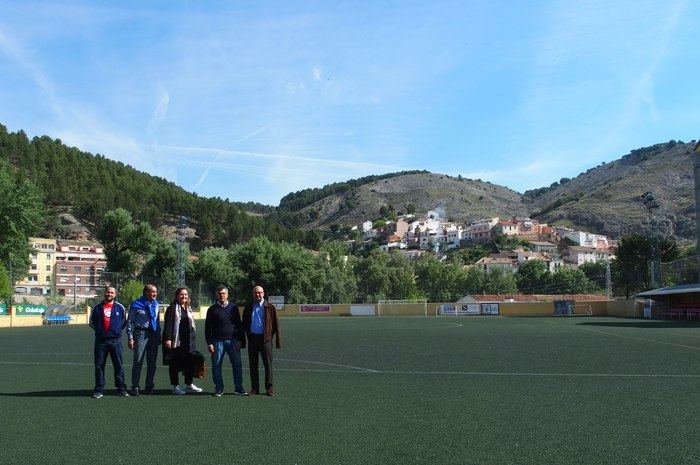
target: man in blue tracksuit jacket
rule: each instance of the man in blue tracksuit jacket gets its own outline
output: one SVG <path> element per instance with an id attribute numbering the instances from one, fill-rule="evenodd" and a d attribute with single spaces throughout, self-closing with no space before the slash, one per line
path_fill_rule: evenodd
<path id="1" fill-rule="evenodd" d="M 157 299 L 157 288 L 153 283 L 147 283 L 144 288 L 142 296 L 131 303 L 128 316 L 127 324 L 128 346 L 134 352 L 132 371 L 132 395 L 139 395 L 140 381 L 142 365 L 145 359 L 147 366 L 146 373 L 145 394 L 152 394 L 154 389 L 154 380 L 157 363 L 158 349 L 161 342 L 161 330 L 159 316 L 159 303 Z"/>
<path id="2" fill-rule="evenodd" d="M 92 397 L 99 399 L 103 396 L 105 381 L 104 371 L 108 354 L 111 358 L 114 369 L 115 385 L 119 396 L 128 396 L 124 379 L 121 336 L 126 324 L 126 312 L 124 306 L 115 300 L 116 296 L 116 289 L 110 286 L 105 289 L 104 300 L 92 309 L 90 317 L 90 326 L 94 331 L 95 335 L 94 352 L 95 376 L 95 385 Z"/>

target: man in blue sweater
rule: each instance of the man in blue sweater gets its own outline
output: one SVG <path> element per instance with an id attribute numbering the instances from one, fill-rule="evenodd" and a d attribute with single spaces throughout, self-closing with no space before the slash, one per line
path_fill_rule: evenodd
<path id="1" fill-rule="evenodd" d="M 121 337 L 126 321 L 126 313 L 123 305 L 116 301 L 116 289 L 110 286 L 105 289 L 104 300 L 92 309 L 90 317 L 90 326 L 95 332 L 94 354 L 95 374 L 95 385 L 92 397 L 98 399 L 103 397 L 105 382 L 104 370 L 106 365 L 107 354 L 111 358 L 114 369 L 115 385 L 119 396 L 128 396 L 124 379 Z"/>
<path id="2" fill-rule="evenodd" d="M 134 301 L 130 304 L 127 326 L 128 346 L 134 353 L 132 371 L 132 394 L 138 396 L 139 392 L 142 365 L 145 357 L 147 366 L 146 375 L 145 394 L 152 394 L 154 389 L 154 380 L 157 363 L 158 350 L 161 338 L 161 331 L 159 317 L 159 303 L 157 299 L 157 287 L 149 282 L 144 288 L 142 297 Z"/>
<path id="3" fill-rule="evenodd" d="M 220 286 L 216 293 L 217 302 L 208 309 L 205 322 L 205 337 L 212 360 L 212 374 L 215 385 L 214 396 L 219 397 L 223 396 L 224 383 L 222 373 L 223 356 L 227 354 L 233 368 L 234 394 L 246 397 L 248 394 L 243 387 L 242 380 L 242 365 L 240 349 L 243 344 L 245 336 L 242 326 L 238 306 L 228 300 L 228 289 L 224 286 Z"/>

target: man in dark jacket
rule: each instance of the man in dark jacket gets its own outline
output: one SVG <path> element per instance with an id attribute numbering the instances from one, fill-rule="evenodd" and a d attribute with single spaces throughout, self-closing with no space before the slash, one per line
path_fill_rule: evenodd
<path id="1" fill-rule="evenodd" d="M 104 371 L 108 353 L 111 358 L 114 370 L 115 384 L 117 395 L 128 396 L 124 379 L 121 336 L 126 324 L 126 313 L 123 305 L 116 301 L 116 289 L 110 286 L 105 289 L 104 300 L 93 308 L 90 317 L 90 326 L 95 332 L 94 354 L 95 374 L 95 386 L 92 397 L 99 399 L 103 396 L 105 381 Z"/>
<path id="2" fill-rule="evenodd" d="M 253 304 L 246 306 L 243 315 L 243 328 L 245 329 L 248 341 L 248 348 L 251 382 L 251 394 L 259 394 L 258 360 L 260 355 L 262 359 L 265 371 L 265 389 L 268 396 L 274 396 L 272 369 L 272 340 L 275 336 L 276 348 L 281 348 L 281 336 L 275 306 L 264 300 L 264 289 L 260 285 L 253 287 Z"/>
<path id="3" fill-rule="evenodd" d="M 224 286 L 220 286 L 217 290 L 217 302 L 208 309 L 205 322 L 205 338 L 212 361 L 212 375 L 215 386 L 214 396 L 219 397 L 223 396 L 224 383 L 222 373 L 223 356 L 227 353 L 233 369 L 234 395 L 247 396 L 248 394 L 243 387 L 242 380 L 242 366 L 240 350 L 245 341 L 245 334 L 242 327 L 240 315 L 237 304 L 229 301 L 228 289 Z"/>

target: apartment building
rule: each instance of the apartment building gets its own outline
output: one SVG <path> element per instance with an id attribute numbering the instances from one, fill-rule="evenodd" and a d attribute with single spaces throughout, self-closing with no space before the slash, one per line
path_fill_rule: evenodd
<path id="1" fill-rule="evenodd" d="M 99 293 L 101 285 L 100 280 L 101 274 L 106 268 L 106 258 L 102 247 L 99 243 L 78 241 L 59 240 L 57 244 L 55 267 L 55 273 L 56 285 L 59 295 L 81 299 L 93 297 Z"/>
<path id="2" fill-rule="evenodd" d="M 57 241 L 53 239 L 30 237 L 29 240 L 34 250 L 31 254 L 30 258 L 31 262 L 28 276 L 15 284 L 14 293 L 22 294 L 44 295 L 49 293 L 53 276 L 57 246 Z"/>
<path id="3" fill-rule="evenodd" d="M 470 237 L 473 242 L 488 242 L 491 238 L 491 229 L 498 223 L 499 219 L 497 216 L 493 218 L 489 218 L 483 219 L 470 223 Z"/>

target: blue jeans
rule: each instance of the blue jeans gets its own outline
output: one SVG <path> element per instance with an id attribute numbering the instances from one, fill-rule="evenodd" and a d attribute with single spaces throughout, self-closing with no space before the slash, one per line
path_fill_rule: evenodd
<path id="1" fill-rule="evenodd" d="M 160 331 L 156 331 L 135 329 L 133 334 L 134 342 L 133 352 L 134 352 L 132 372 L 132 388 L 139 388 L 142 367 L 145 357 L 147 365 L 145 390 L 150 390 L 154 388 L 154 380 L 157 363 L 158 348 L 160 343 L 161 336 Z"/>
<path id="2" fill-rule="evenodd" d="M 122 344 L 120 338 L 104 339 L 96 337 L 94 347 L 95 381 L 94 392 L 103 392 L 105 384 L 105 376 L 104 372 L 108 355 L 110 356 L 114 369 L 115 387 L 118 389 L 124 389 L 126 386 L 124 380 L 124 375 L 122 359 Z"/>
<path id="3" fill-rule="evenodd" d="M 234 389 L 237 391 L 243 390 L 242 377 L 242 364 L 240 350 L 236 350 L 235 346 L 239 343 L 235 337 L 229 340 L 215 340 L 213 344 L 214 348 L 214 352 L 211 356 L 212 364 L 212 375 L 216 391 L 223 392 L 224 386 L 222 371 L 222 366 L 225 352 L 227 354 L 232 365 L 233 373 Z"/>

